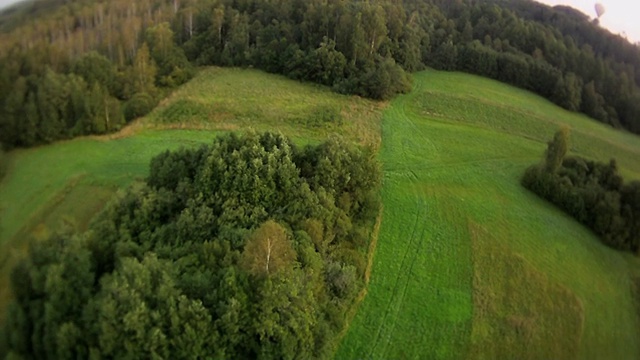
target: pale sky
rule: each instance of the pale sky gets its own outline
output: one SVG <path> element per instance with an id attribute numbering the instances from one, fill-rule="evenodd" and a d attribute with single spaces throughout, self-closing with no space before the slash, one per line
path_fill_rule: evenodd
<path id="1" fill-rule="evenodd" d="M 595 4 L 598 2 L 605 6 L 606 11 L 600 20 L 600 25 L 606 28 L 616 34 L 626 33 L 627 38 L 632 42 L 640 42 L 640 1 L 636 0 L 601 0 L 597 1 L 589 0 L 535 0 L 539 2 L 551 5 L 568 5 L 581 11 L 592 18 L 596 17 L 595 8 Z"/>
<path id="2" fill-rule="evenodd" d="M 594 7 L 596 2 L 602 3 L 606 7 L 606 12 L 601 18 L 600 24 L 614 33 L 619 34 L 625 33 L 629 40 L 633 42 L 640 42 L 640 0 L 601 0 L 597 1 L 589 0 L 535 0 L 539 2 L 551 5 L 568 5 L 580 10 L 591 17 L 595 17 L 595 11 Z M 0 0 L 0 9 L 10 4 L 17 2 L 17 0 Z"/>
<path id="3" fill-rule="evenodd" d="M 19 2 L 16 0 L 0 0 L 0 8 L 3 8 L 8 5 L 14 3 Z"/>

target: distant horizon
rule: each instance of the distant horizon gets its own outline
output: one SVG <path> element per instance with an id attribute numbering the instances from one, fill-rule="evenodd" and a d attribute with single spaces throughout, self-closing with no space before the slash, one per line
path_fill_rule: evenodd
<path id="1" fill-rule="evenodd" d="M 23 0 L 0 0 L 0 9 L 3 9 L 9 6 L 10 5 L 17 3 Z"/>
<path id="2" fill-rule="evenodd" d="M 640 22 L 638 22 L 637 17 L 640 12 L 640 3 L 623 0 L 603 0 L 599 1 L 587 0 L 534 0 L 538 2 L 551 6 L 564 5 L 572 7 L 580 11 L 592 19 L 596 17 L 595 4 L 600 3 L 605 7 L 606 11 L 602 16 L 600 20 L 600 26 L 615 34 L 625 36 L 630 42 L 635 43 L 640 42 Z"/>

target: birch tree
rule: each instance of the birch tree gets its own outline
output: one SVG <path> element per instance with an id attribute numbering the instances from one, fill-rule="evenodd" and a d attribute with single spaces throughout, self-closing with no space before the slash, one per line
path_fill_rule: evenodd
<path id="1" fill-rule="evenodd" d="M 244 267 L 250 274 L 260 277 L 270 275 L 291 267 L 296 258 L 296 254 L 287 235 L 284 227 L 271 219 L 263 224 L 251 235 L 246 244 L 243 254 L 243 263 Z"/>

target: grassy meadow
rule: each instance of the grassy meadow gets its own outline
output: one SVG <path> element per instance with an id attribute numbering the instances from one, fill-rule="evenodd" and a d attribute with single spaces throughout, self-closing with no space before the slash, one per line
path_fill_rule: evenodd
<path id="1" fill-rule="evenodd" d="M 32 239 L 46 238 L 52 231 L 67 227 L 82 230 L 115 192 L 146 176 L 150 159 L 161 151 L 207 143 L 221 131 L 253 129 L 279 131 L 301 144 L 319 141 L 336 132 L 352 141 L 377 148 L 385 173 L 382 193 L 384 209 L 368 290 L 335 357 L 341 359 L 460 359 L 571 359 L 575 358 L 618 359 L 640 358 L 640 323 L 631 293 L 630 275 L 640 275 L 640 261 L 631 255 L 606 248 L 583 226 L 518 185 L 524 169 L 542 158 L 546 143 L 562 123 L 572 127 L 572 153 L 605 161 L 614 156 L 627 179 L 640 179 L 640 139 L 561 109 L 532 94 L 489 80 L 464 74 L 427 71 L 415 74 L 414 91 L 387 104 L 334 94 L 328 89 L 253 70 L 203 68 L 195 79 L 176 90 L 151 113 L 116 134 L 100 137 L 87 137 L 9 153 L 9 175 L 0 182 L 0 310 L 8 300 L 8 271 Z"/>
<path id="2" fill-rule="evenodd" d="M 209 68 L 202 72 L 192 81 L 184 85 L 167 98 L 148 116 L 136 124 L 133 128 L 189 128 L 194 129 L 233 130 L 252 128 L 258 131 L 278 131 L 302 141 L 319 141 L 334 133 L 339 133 L 347 139 L 363 145 L 371 146 L 377 149 L 380 143 L 381 110 L 385 104 L 371 101 L 354 96 L 345 96 L 337 94 L 322 86 L 295 81 L 279 76 L 252 69 Z"/>
<path id="3" fill-rule="evenodd" d="M 367 296 L 362 303 L 338 352 L 337 358 L 410 359 L 506 358 L 515 359 L 630 359 L 640 357 L 640 324 L 631 290 L 630 275 L 639 273 L 640 261 L 631 255 L 607 248 L 586 228 L 520 186 L 519 179 L 526 167 L 541 160 L 546 143 L 562 123 L 572 127 L 572 153 L 605 161 L 614 156 L 628 179 L 640 179 L 640 138 L 617 131 L 577 114 L 569 113 L 534 95 L 490 80 L 464 74 L 427 71 L 416 74 L 414 92 L 394 99 L 384 114 L 380 157 L 385 173 L 383 188 L 384 213 Z"/>

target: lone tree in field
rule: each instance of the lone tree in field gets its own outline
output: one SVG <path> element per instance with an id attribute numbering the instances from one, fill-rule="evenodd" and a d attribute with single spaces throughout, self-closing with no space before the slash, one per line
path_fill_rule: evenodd
<path id="1" fill-rule="evenodd" d="M 570 131 L 568 127 L 563 127 L 555 133 L 553 140 L 548 143 L 548 147 L 546 151 L 545 158 L 545 170 L 550 173 L 555 173 L 560 167 L 568 150 L 569 137 Z"/>
<path id="2" fill-rule="evenodd" d="M 260 226 L 249 238 L 245 246 L 243 254 L 243 264 L 246 270 L 251 274 L 255 276 L 268 276 L 279 271 L 290 267 L 296 258 L 296 254 L 287 236 L 285 228 L 271 219 Z"/>

